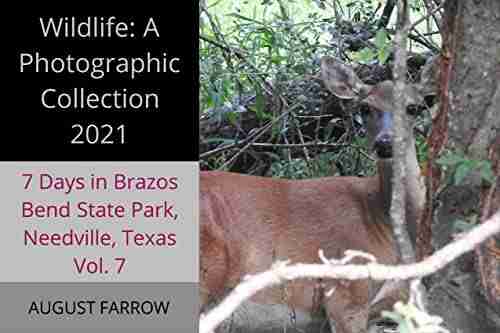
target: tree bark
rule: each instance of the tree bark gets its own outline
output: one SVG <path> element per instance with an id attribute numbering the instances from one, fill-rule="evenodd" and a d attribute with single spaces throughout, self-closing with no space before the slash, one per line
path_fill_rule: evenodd
<path id="1" fill-rule="evenodd" d="M 440 111 L 434 122 L 434 131 L 429 140 L 431 155 L 435 156 L 444 149 L 462 153 L 467 160 L 488 160 L 500 154 L 499 130 L 500 126 L 500 1 L 490 0 L 467 0 L 459 1 L 447 0 L 443 23 L 443 52 L 440 70 Z M 498 332 L 500 327 L 499 277 L 500 237 L 497 236 L 473 255 L 468 256 L 441 273 L 431 283 L 431 308 L 445 319 L 452 331 L 469 332 Z M 472 172 L 459 184 L 443 184 L 450 178 L 441 176 L 439 172 L 433 172 L 432 184 L 437 184 L 434 188 L 433 197 L 439 208 L 434 212 L 433 233 L 433 247 L 439 248 L 450 240 L 454 232 L 453 227 L 456 220 L 471 221 L 475 215 L 481 221 L 498 209 L 500 198 L 498 184 L 487 184 L 481 180 L 480 172 Z M 493 167 L 498 178 L 500 169 Z"/>

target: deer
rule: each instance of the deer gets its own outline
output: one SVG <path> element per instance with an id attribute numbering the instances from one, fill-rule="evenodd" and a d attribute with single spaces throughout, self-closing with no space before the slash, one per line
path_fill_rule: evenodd
<path id="1" fill-rule="evenodd" d="M 338 98 L 367 104 L 369 108 L 367 124 L 367 137 L 375 154 L 378 173 L 372 177 L 337 176 L 303 180 L 283 180 L 217 171 L 200 172 L 200 294 L 202 309 L 206 309 L 211 302 L 219 300 L 246 276 L 267 270 L 278 260 L 289 260 L 293 263 L 319 263 L 318 250 L 322 249 L 326 257 L 339 258 L 348 249 L 364 251 L 373 255 L 383 264 L 397 264 L 399 260 L 389 217 L 391 197 L 393 125 L 393 83 L 387 80 L 374 85 L 364 84 L 351 67 L 329 56 L 321 58 L 321 76 L 327 89 Z M 355 333 L 366 332 L 372 309 L 378 304 L 392 305 L 405 294 L 403 284 L 368 281 L 321 281 L 322 288 L 318 288 L 318 281 L 292 281 L 283 287 L 275 287 L 258 292 L 248 303 L 256 306 L 274 308 L 279 305 L 306 321 L 302 328 L 310 328 L 307 322 L 312 321 L 319 305 L 325 313 L 333 333 Z M 416 223 L 424 207 L 425 186 L 417 158 L 413 131 L 409 131 L 409 144 L 406 155 L 407 176 L 405 185 L 407 198 L 406 213 L 410 237 L 415 241 Z M 405 93 L 409 105 L 422 103 L 419 84 L 408 84 Z M 331 297 L 318 297 L 318 290 L 327 290 L 334 287 L 335 291 Z M 254 326 L 258 326 L 258 316 L 251 316 L 252 309 L 250 304 L 247 313 Z M 268 330 L 263 323 L 259 332 Z"/>

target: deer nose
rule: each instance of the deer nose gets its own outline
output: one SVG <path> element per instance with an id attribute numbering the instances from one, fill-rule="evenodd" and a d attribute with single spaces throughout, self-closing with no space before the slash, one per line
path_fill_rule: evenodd
<path id="1" fill-rule="evenodd" d="M 382 133 L 376 137 L 376 139 L 374 143 L 374 149 L 376 153 L 379 158 L 392 158 L 392 137 L 393 136 L 388 133 Z"/>

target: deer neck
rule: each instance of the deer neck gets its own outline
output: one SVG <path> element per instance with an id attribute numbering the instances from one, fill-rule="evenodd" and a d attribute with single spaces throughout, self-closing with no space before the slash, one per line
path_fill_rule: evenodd
<path id="1" fill-rule="evenodd" d="M 411 238 L 415 243 L 416 235 L 416 223 L 420 218 L 425 202 L 425 186 L 417 160 L 416 154 L 415 143 L 413 136 L 411 136 L 406 151 L 405 161 L 406 165 L 406 176 L 404 180 L 405 184 L 406 200 L 406 214 L 408 230 Z M 389 221 L 391 201 L 392 197 L 392 178 L 393 172 L 392 159 L 384 159 L 377 162 L 380 195 L 382 200 L 384 211 L 385 220 Z"/>

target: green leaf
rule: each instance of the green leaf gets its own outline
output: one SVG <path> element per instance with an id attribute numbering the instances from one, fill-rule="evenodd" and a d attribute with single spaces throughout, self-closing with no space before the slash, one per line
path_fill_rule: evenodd
<path id="1" fill-rule="evenodd" d="M 385 30 L 386 29 L 382 29 L 378 31 L 377 31 L 374 42 L 377 47 L 379 50 L 385 48 L 387 41 L 387 34 Z"/>
<path id="2" fill-rule="evenodd" d="M 454 184 L 456 185 L 460 185 L 468 174 L 469 174 L 472 169 L 470 163 L 469 163 L 464 162 L 459 164 L 455 171 L 454 176 Z"/>
<path id="3" fill-rule="evenodd" d="M 472 169 L 476 169 L 480 167 L 482 165 L 483 161 L 477 160 L 467 160 L 463 162 L 466 163 L 467 163 L 470 168 Z"/>
<path id="4" fill-rule="evenodd" d="M 452 225 L 453 225 L 453 229 L 457 232 L 463 232 L 471 230 L 474 226 L 474 224 L 464 220 L 458 219 L 454 221 Z"/>
<path id="5" fill-rule="evenodd" d="M 266 118 L 265 115 L 265 99 L 261 89 L 257 84 L 256 87 L 256 92 L 255 107 L 255 111 L 258 118 L 262 120 Z"/>
<path id="6" fill-rule="evenodd" d="M 227 144 L 231 144 L 235 143 L 235 140 L 233 139 L 220 138 L 214 137 L 216 138 L 209 138 L 204 141 L 206 143 L 216 143 Z"/>
<path id="7" fill-rule="evenodd" d="M 435 161 L 436 164 L 447 166 L 453 166 L 463 162 L 464 161 L 464 157 L 458 154 L 453 153 L 449 153 L 446 155 L 442 156 L 436 160 Z"/>
<path id="8" fill-rule="evenodd" d="M 495 178 L 496 178 L 490 161 L 483 161 L 481 164 L 480 168 L 480 172 L 481 178 L 482 179 L 490 184 L 492 184 L 495 182 Z"/>
<path id="9" fill-rule="evenodd" d="M 355 54 L 360 62 L 367 63 L 371 61 L 375 58 L 376 55 L 375 52 L 368 48 L 365 48 Z"/>
<path id="10" fill-rule="evenodd" d="M 270 60 L 271 62 L 272 63 L 276 65 L 280 65 L 282 61 L 283 59 L 284 61 L 284 57 L 282 57 L 278 55 L 273 55 L 275 56 L 272 56 Z"/>
<path id="11" fill-rule="evenodd" d="M 236 125 L 237 123 L 237 114 L 235 112 L 231 111 L 229 113 L 228 111 L 225 115 L 230 123 L 233 125 Z"/>
<path id="12" fill-rule="evenodd" d="M 409 323 L 406 321 L 402 321 L 404 322 L 399 323 L 398 328 L 399 332 L 402 333 L 411 333 L 415 331 L 411 329 Z"/>
<path id="13" fill-rule="evenodd" d="M 385 64 L 388 59 L 390 55 L 390 53 L 387 47 L 382 47 L 384 48 L 379 49 L 378 55 L 378 59 L 381 64 Z"/>
<path id="14" fill-rule="evenodd" d="M 381 312 L 382 317 L 390 319 L 394 321 L 395 322 L 401 322 L 402 318 L 399 314 L 395 312 L 387 311 L 386 312 L 385 310 Z"/>

